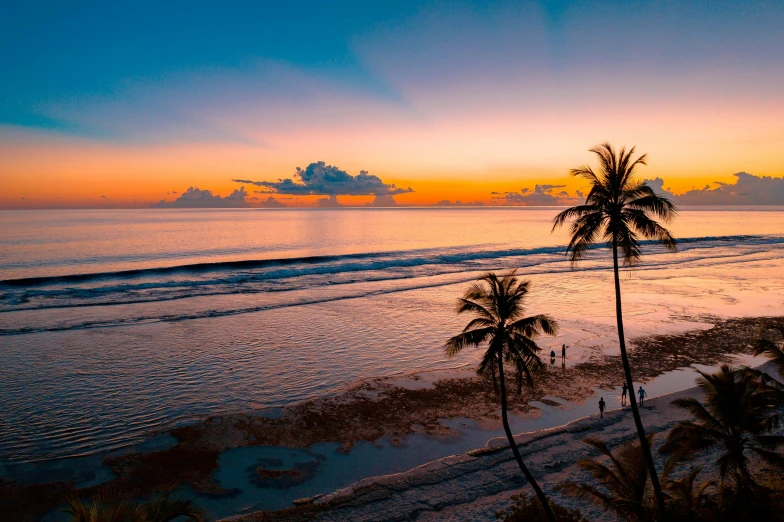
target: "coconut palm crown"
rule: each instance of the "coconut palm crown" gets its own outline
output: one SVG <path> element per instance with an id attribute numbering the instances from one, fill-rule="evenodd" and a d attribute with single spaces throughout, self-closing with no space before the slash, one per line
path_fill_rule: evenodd
<path id="1" fill-rule="evenodd" d="M 737 369 L 725 364 L 716 374 L 708 374 L 701 372 L 697 384 L 705 394 L 706 401 L 704 405 L 695 398 L 678 398 L 673 404 L 689 413 L 693 419 L 679 422 L 671 431 L 661 451 L 686 458 L 713 447 L 721 449 L 717 462 L 722 483 L 729 478 L 743 485 L 753 486 L 755 482 L 749 470 L 749 459 L 752 454 L 775 469 L 784 470 L 784 455 L 779 450 L 784 447 L 784 436 L 772 434 L 783 420 L 778 410 L 778 403 L 775 390 L 761 384 L 754 375 L 742 369 Z"/>
<path id="2" fill-rule="evenodd" d="M 624 264 L 634 266 L 641 262 L 641 238 L 655 240 L 671 251 L 676 251 L 676 241 L 667 229 L 658 223 L 654 217 L 668 224 L 677 214 L 676 206 L 667 198 L 657 194 L 651 187 L 634 177 L 635 167 L 647 164 L 645 154 L 633 160 L 634 147 L 627 151 L 623 147 L 617 154 L 610 144 L 604 143 L 590 150 L 598 156 L 601 168 L 598 174 L 588 165 L 570 170 L 570 175 L 585 178 L 591 185 L 584 204 L 569 208 L 558 214 L 554 220 L 553 230 L 563 226 L 567 221 L 571 221 L 571 240 L 566 250 L 573 262 L 582 259 L 586 251 L 600 240 L 604 240 L 612 248 L 617 249 Z"/>
<path id="3" fill-rule="evenodd" d="M 579 461 L 578 466 L 592 474 L 601 487 L 597 487 L 591 484 L 580 484 L 570 481 L 560 484 L 557 488 L 568 495 L 593 504 L 606 510 L 622 520 L 629 522 L 643 522 L 651 519 L 655 508 L 647 488 L 648 478 L 645 460 L 638 441 L 625 442 L 614 454 L 599 438 L 588 438 L 583 441 L 599 451 L 609 462 L 605 463 L 597 459 L 589 458 Z M 647 436 L 649 445 L 652 441 L 653 433 Z"/>

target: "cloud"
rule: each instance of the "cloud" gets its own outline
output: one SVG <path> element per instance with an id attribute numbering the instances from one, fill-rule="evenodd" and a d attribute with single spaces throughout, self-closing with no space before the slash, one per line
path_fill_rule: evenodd
<path id="1" fill-rule="evenodd" d="M 784 205 L 784 178 L 762 177 L 743 172 L 734 173 L 736 181 L 731 184 L 715 181 L 713 189 L 709 184 L 701 189 L 694 189 L 679 195 L 675 195 L 668 189 L 664 188 L 664 181 L 660 178 L 643 181 L 659 194 L 667 196 L 680 205 Z"/>
<path id="2" fill-rule="evenodd" d="M 108 196 L 102 195 L 101 194 L 101 198 L 104 199 L 111 199 L 107 197 Z"/>
<path id="3" fill-rule="evenodd" d="M 582 199 L 582 193 L 578 191 L 577 198 L 571 198 L 566 190 L 561 190 L 556 193 L 557 189 L 563 189 L 567 185 L 536 184 L 534 189 L 524 188 L 519 192 L 504 192 L 506 193 L 492 192 L 496 196 L 494 199 L 502 201 L 503 204 L 515 206 L 555 206 L 571 204 L 575 203 L 578 198 Z"/>
<path id="4" fill-rule="evenodd" d="M 395 200 L 393 195 L 383 194 L 381 195 L 376 195 L 370 206 L 379 207 L 390 207 L 398 205 Z"/>
<path id="5" fill-rule="evenodd" d="M 484 202 L 479 201 L 471 202 L 463 202 L 459 200 L 452 202 L 449 200 L 440 200 L 435 206 L 484 206 Z"/>
<path id="6" fill-rule="evenodd" d="M 201 190 L 197 187 L 189 187 L 186 191 L 179 196 L 176 200 L 170 202 L 165 200 L 162 200 L 152 206 L 160 208 L 243 208 L 249 206 L 246 200 L 248 194 L 243 187 L 235 190 L 228 196 L 224 198 L 218 195 L 213 195 L 210 190 Z"/>
<path id="7" fill-rule="evenodd" d="M 261 202 L 260 206 L 264 208 L 283 208 L 288 206 L 271 196 L 265 200 Z"/>
<path id="8" fill-rule="evenodd" d="M 337 195 L 331 195 L 331 196 L 323 198 L 318 199 L 316 203 L 318 207 L 331 208 L 344 207 L 337 199 Z"/>
<path id="9" fill-rule="evenodd" d="M 322 160 L 308 165 L 305 169 L 297 167 L 294 178 L 281 179 L 275 182 L 233 179 L 234 182 L 249 184 L 267 188 L 279 194 L 304 195 L 325 195 L 329 196 L 346 195 L 394 195 L 413 192 L 411 188 L 401 188 L 391 184 L 384 183 L 380 178 L 365 171 L 361 171 L 358 175 L 354 176 L 335 166 L 327 165 Z"/>

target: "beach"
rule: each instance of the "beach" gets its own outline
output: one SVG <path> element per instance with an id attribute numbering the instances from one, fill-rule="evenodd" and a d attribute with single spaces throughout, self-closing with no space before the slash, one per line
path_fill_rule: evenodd
<path id="1" fill-rule="evenodd" d="M 432 462 L 404 473 L 366 479 L 341 490 L 311 499 L 303 499 L 298 507 L 276 513 L 257 513 L 229 518 L 232 522 L 329 520 L 334 521 L 423 521 L 438 520 L 449 521 L 494 520 L 494 514 L 507 508 L 514 494 L 526 491 L 519 469 L 509 449 L 508 440 L 504 437 L 489 441 L 485 447 Z M 614 516 L 591 505 L 579 502 L 557 491 L 554 486 L 565 481 L 590 481 L 589 475 L 576 464 L 580 460 L 596 456 L 596 451 L 582 442 L 587 437 L 598 437 L 611 449 L 638 437 L 629 407 L 605 411 L 603 419 L 597 414 L 577 420 L 563 426 L 516 435 L 515 440 L 524 459 L 547 493 L 559 505 L 579 510 L 590 520 L 600 522 L 616 520 Z M 672 405 L 672 401 L 683 398 L 704 399 L 701 391 L 695 387 L 647 400 L 641 409 L 647 433 L 655 433 L 654 451 L 661 445 L 667 433 L 677 422 L 690 418 L 686 412 Z M 717 453 L 708 451 L 681 467 L 702 466 L 706 470 L 700 480 L 716 478 L 710 471 Z M 775 366 L 766 363 L 760 369 L 775 374 Z"/>
<path id="2" fill-rule="evenodd" d="M 563 257 L 563 239 L 547 233 L 555 209 L 410 209 L 280 212 L 225 211 L 54 213 L 48 219 L 61 221 L 58 235 L 23 230 L 24 223 L 3 230 L 6 259 L 0 284 L 0 336 L 5 364 L 0 370 L 0 507 L 23 518 L 55 520 L 64 498 L 77 490 L 83 496 L 114 488 L 137 498 L 167 492 L 186 495 L 217 517 L 290 508 L 295 500 L 339 490 L 365 478 L 403 472 L 432 461 L 475 449 L 501 434 L 498 397 L 490 384 L 473 373 L 481 351 L 469 350 L 454 359 L 444 353 L 444 342 L 466 324 L 453 307 L 470 282 L 487 270 L 512 271 L 532 280 L 528 313 L 548 313 L 560 321 L 559 336 L 537 338 L 547 369 L 517 395 L 517 382 L 510 382 L 511 425 L 516 434 L 558 426 L 595 413 L 599 395 L 616 408 L 621 381 L 610 263 L 604 250 L 591 251 L 577 267 Z M 621 273 L 626 329 L 634 377 L 654 396 L 691 388 L 698 368 L 714 368 L 723 361 L 757 365 L 749 344 L 767 321 L 781 316 L 784 282 L 774 275 L 784 268 L 784 211 L 768 209 L 684 211 L 678 232 L 685 236 L 677 254 L 646 244 L 646 263 Z M 246 246 L 247 236 L 272 224 L 302 222 L 332 231 L 319 238 L 270 232 L 268 245 Z M 99 234 L 110 224 L 137 241 L 102 253 Z M 217 223 L 235 223 L 218 253 L 198 232 Z M 550 361 L 546 354 L 567 344 L 567 360 Z M 146 238 L 134 232 L 149 222 L 156 224 Z M 411 236 L 398 234 L 401 223 L 417 232 Z M 368 228 L 345 228 L 362 218 Z M 455 233 L 444 237 L 444 226 L 454 224 Z M 40 258 L 29 258 L 32 247 L 40 248 Z M 488 237 L 486 228 L 505 231 Z"/>
<path id="3" fill-rule="evenodd" d="M 444 373 L 432 372 L 363 382 L 338 395 L 307 401 L 271 412 L 217 416 L 157 434 L 146 446 L 107 456 L 85 471 L 88 485 L 78 490 L 84 496 L 112 487 L 140 498 L 163 491 L 179 491 L 194 497 L 214 513 L 256 512 L 259 502 L 282 508 L 292 506 L 302 493 L 329 495 L 323 487 L 345 488 L 353 481 L 416 467 L 435 457 L 482 447 L 488 438 L 501 436 L 498 400 L 490 383 L 466 369 Z M 714 325 L 682 333 L 632 339 L 631 363 L 639 369 L 638 378 L 654 396 L 661 390 L 690 388 L 696 375 L 691 366 L 710 368 L 724 362 L 756 364 L 762 359 L 750 357 L 750 342 L 764 324 L 782 317 L 718 320 Z M 616 355 L 602 355 L 568 368 L 553 366 L 537 379 L 537 387 L 510 396 L 515 432 L 521 433 L 534 426 L 552 427 L 596 411 L 597 393 L 606 394 L 611 411 L 618 405 L 620 361 Z M 3 480 L 3 510 L 35 517 L 49 513 L 75 485 L 67 482 L 23 485 Z M 606 418 L 629 423 L 628 409 L 626 415 L 613 413 Z M 366 459 L 386 460 L 386 466 L 366 466 Z M 502 452 L 496 456 L 506 463 L 512 457 Z M 97 474 L 105 479 L 91 486 Z M 502 488 L 518 484 L 513 479 Z M 427 451 L 412 451 L 420 446 Z M 575 460 L 561 459 L 573 465 Z"/>

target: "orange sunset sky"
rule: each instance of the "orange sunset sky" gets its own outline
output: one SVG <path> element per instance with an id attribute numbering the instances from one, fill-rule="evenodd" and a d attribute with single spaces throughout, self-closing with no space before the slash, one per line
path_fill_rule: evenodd
<path id="1" fill-rule="evenodd" d="M 535 184 L 561 185 L 571 198 L 582 186 L 568 176 L 568 169 L 593 160 L 586 150 L 604 140 L 649 153 L 649 164 L 639 175 L 662 180 L 676 194 L 717 182 L 734 184 L 736 171 L 776 178 L 784 177 L 784 70 L 780 4 L 712 3 L 708 11 L 672 3 L 638 3 L 633 8 L 609 1 L 577 6 L 562 2 L 428 4 L 403 2 L 391 12 L 347 5 L 336 12 L 312 14 L 312 19 L 282 7 L 259 12 L 257 25 L 218 29 L 213 41 L 204 43 L 197 37 L 212 21 L 210 12 L 195 11 L 192 32 L 169 34 L 157 25 L 146 27 L 146 39 L 136 36 L 140 26 L 166 23 L 167 12 L 160 21 L 128 20 L 128 26 L 107 33 L 75 16 L 70 24 L 19 14 L 1 38 L 17 50 L 3 55 L 3 69 L 13 73 L 0 92 L 0 208 L 93 207 L 147 207 L 162 200 L 173 201 L 191 186 L 225 197 L 243 185 L 232 179 L 272 182 L 294 177 L 296 169 L 321 160 L 354 176 L 363 170 L 409 192 L 393 196 L 399 205 L 431 205 L 443 200 L 503 204 L 499 194 L 534 188 Z M 323 194 L 254 193 L 256 186 L 245 184 L 250 207 L 271 196 L 288 206 L 313 205 Z M 342 204 L 367 205 L 375 195 L 336 195 Z M 108 7 L 88 15 L 101 20 L 113 14 Z M 301 36 L 287 41 L 289 30 Z"/>

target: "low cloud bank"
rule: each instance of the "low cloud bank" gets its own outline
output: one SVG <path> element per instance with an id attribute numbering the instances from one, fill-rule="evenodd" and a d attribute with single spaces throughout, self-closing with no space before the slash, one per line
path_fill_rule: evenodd
<path id="1" fill-rule="evenodd" d="M 337 195 L 332 195 L 324 198 L 317 199 L 316 203 L 318 207 L 329 208 L 333 208 L 344 207 L 337 199 Z"/>
<path id="2" fill-rule="evenodd" d="M 275 182 L 233 179 L 234 182 L 264 187 L 278 194 L 301 195 L 319 195 L 330 196 L 327 206 L 333 206 L 336 201 L 332 196 L 345 195 L 359 196 L 363 195 L 390 196 L 406 193 L 413 192 L 411 188 L 401 188 L 391 184 L 384 183 L 378 176 L 372 175 L 365 171 L 361 171 L 358 175 L 354 176 L 335 166 L 327 165 L 322 161 L 309 164 L 305 169 L 297 168 L 293 178 L 281 179 Z"/>
<path id="3" fill-rule="evenodd" d="M 441 200 L 435 205 L 438 206 L 485 206 L 484 202 L 479 201 L 471 202 L 463 202 L 459 200 L 452 202 L 449 200 Z"/>
<path id="4" fill-rule="evenodd" d="M 201 190 L 197 187 L 189 187 L 186 191 L 173 201 L 162 200 L 152 206 L 159 208 L 244 208 L 250 206 L 246 200 L 248 195 L 244 187 L 234 190 L 228 197 L 222 197 L 219 195 L 213 195 L 210 190 Z"/>
<path id="5" fill-rule="evenodd" d="M 733 183 L 714 182 L 715 188 L 708 185 L 701 189 L 694 189 L 679 195 L 675 195 L 668 189 L 664 188 L 664 181 L 660 178 L 645 181 L 653 190 L 659 194 L 669 197 L 676 203 L 682 205 L 784 205 L 784 178 L 776 178 L 764 176 L 757 176 L 744 172 L 738 172 L 733 175 L 738 179 Z"/>
<path id="6" fill-rule="evenodd" d="M 389 207 L 396 206 L 397 202 L 394 200 L 394 196 L 386 194 L 376 195 L 374 199 L 369 206 L 380 207 Z"/>
<path id="7" fill-rule="evenodd" d="M 555 206 L 575 204 L 584 197 L 581 191 L 577 191 L 576 197 L 570 196 L 564 189 L 567 185 L 560 185 L 536 184 L 534 189 L 524 188 L 519 192 L 492 192 L 493 199 L 504 205 L 517 206 Z"/>
<path id="8" fill-rule="evenodd" d="M 281 202 L 274 197 L 270 196 L 265 200 L 260 203 L 260 206 L 264 208 L 283 208 L 287 206 L 287 205 Z"/>

